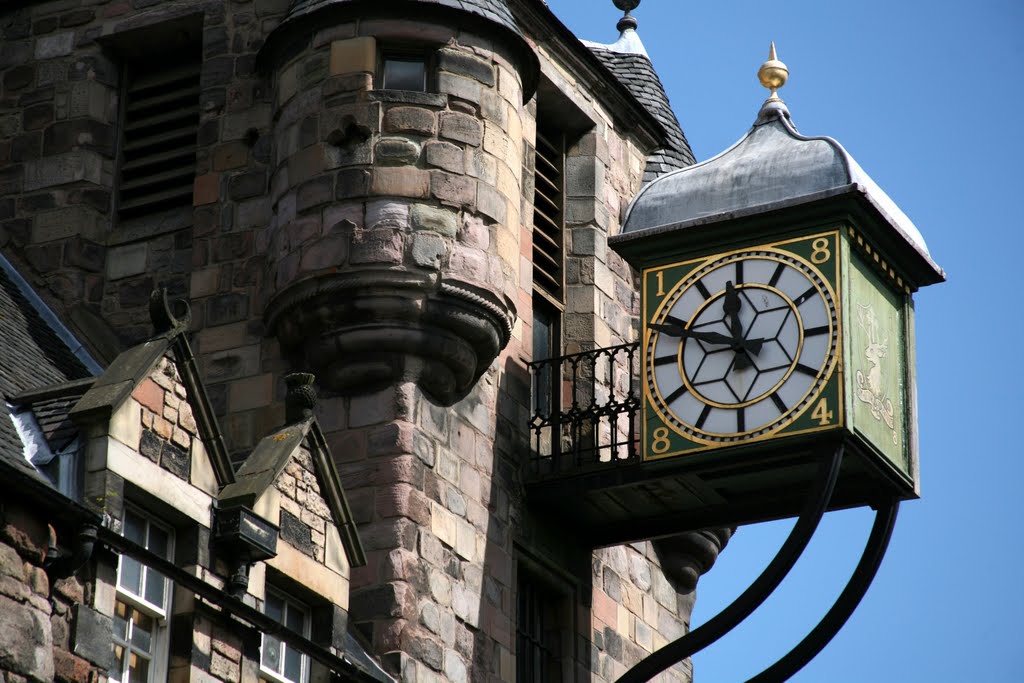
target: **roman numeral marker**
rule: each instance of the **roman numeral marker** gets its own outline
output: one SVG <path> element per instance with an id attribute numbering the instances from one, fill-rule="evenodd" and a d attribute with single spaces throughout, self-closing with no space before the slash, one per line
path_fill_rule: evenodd
<path id="1" fill-rule="evenodd" d="M 695 284 L 696 288 L 705 300 L 709 299 L 711 295 L 709 291 L 701 280 L 697 280 Z"/>
<path id="2" fill-rule="evenodd" d="M 786 405 L 776 392 L 770 395 L 773 402 L 777 408 L 781 413 L 785 413 L 788 409 Z"/>
<path id="3" fill-rule="evenodd" d="M 776 286 L 783 273 L 785 269 L 785 264 L 779 263 L 770 279 L 768 284 L 773 287 Z"/>
<path id="4" fill-rule="evenodd" d="M 678 358 L 677 354 L 669 354 L 659 357 L 655 357 L 654 362 L 654 366 L 659 366 L 668 364 L 676 362 Z"/>
<path id="5" fill-rule="evenodd" d="M 831 327 L 827 325 L 822 326 L 805 329 L 804 336 L 807 337 L 815 336 L 828 333 Z"/>

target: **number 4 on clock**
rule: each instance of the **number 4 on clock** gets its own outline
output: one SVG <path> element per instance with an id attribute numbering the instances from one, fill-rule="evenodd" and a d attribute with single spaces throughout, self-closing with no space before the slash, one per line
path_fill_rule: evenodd
<path id="1" fill-rule="evenodd" d="M 833 419 L 833 412 L 828 409 L 827 398 L 822 398 L 817 404 L 811 415 L 812 419 L 818 420 L 820 426 L 825 426 L 831 423 Z"/>

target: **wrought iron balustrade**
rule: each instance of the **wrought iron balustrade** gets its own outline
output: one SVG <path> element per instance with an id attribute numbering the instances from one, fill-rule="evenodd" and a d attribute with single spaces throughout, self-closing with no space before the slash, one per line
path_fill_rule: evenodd
<path id="1" fill-rule="evenodd" d="M 639 344 L 635 342 L 536 361 L 529 363 L 533 384 L 533 414 L 530 421 L 531 439 L 530 475 L 537 476 L 564 474 L 583 469 L 617 466 L 637 462 L 640 397 L 637 373 L 639 369 Z"/>

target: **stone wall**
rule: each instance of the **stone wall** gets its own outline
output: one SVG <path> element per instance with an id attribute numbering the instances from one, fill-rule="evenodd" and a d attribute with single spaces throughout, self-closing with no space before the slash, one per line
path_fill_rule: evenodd
<path id="1" fill-rule="evenodd" d="M 576 546 L 552 520 L 538 519 L 524 499 L 522 469 L 529 452 L 532 279 L 532 158 L 538 102 L 523 102 L 523 67 L 493 35 L 447 23 L 365 19 L 316 26 L 257 72 L 256 55 L 288 5 L 284 0 L 137 3 L 87 0 L 38 4 L 3 15 L 0 66 L 0 170 L 0 247 L 94 345 L 116 335 L 124 342 L 149 334 L 144 305 L 153 286 L 165 283 L 191 301 L 196 353 L 232 451 L 244 454 L 283 420 L 284 372 L 314 369 L 326 388 L 352 390 L 349 346 L 335 355 L 304 343 L 318 339 L 298 323 L 267 326 L 264 315 L 285 321 L 305 288 L 351 276 L 365 294 L 391 296 L 398 273 L 427 293 L 410 308 L 419 312 L 447 282 L 485 302 L 473 315 L 495 308 L 514 321 L 500 355 L 481 364 L 468 389 L 442 400 L 422 382 L 427 361 L 403 362 L 398 372 L 350 397 L 329 392 L 316 411 L 333 448 L 370 563 L 352 571 L 351 617 L 387 667 L 407 681 L 512 681 L 515 677 L 516 586 L 521 559 L 556 576 L 572 602 L 570 659 L 594 680 L 611 680 L 643 654 L 686 629 L 691 602 L 673 591 L 648 544 L 601 550 Z M 109 219 L 114 173 L 111 125 L 118 109 L 118 62 L 96 37 L 123 42 L 134 30 L 196 15 L 204 62 L 192 227 L 158 235 L 122 235 Z M 606 245 L 625 205 L 640 187 L 645 150 L 617 125 L 596 94 L 533 35 L 544 80 L 588 122 L 575 135 L 567 158 L 565 350 L 571 352 L 632 340 L 638 303 L 632 272 Z M 134 398 L 142 406 L 126 443 L 152 459 L 159 438 L 158 469 L 209 492 L 209 471 L 178 467 L 190 435 L 179 406 L 145 384 Z M 436 88 L 423 95 L 375 89 L 377 48 L 415 38 L 436 47 Z M 175 660 L 175 672 L 216 667 L 222 680 L 244 675 L 252 643 L 218 639 L 206 615 L 182 616 L 193 631 L 192 646 Z M 323 521 L 285 487 L 280 510 L 307 526 Z M 602 368 L 598 391 L 609 392 L 631 380 Z M 318 309 L 319 322 L 339 323 Z M 334 295 L 331 305 L 355 299 Z"/>

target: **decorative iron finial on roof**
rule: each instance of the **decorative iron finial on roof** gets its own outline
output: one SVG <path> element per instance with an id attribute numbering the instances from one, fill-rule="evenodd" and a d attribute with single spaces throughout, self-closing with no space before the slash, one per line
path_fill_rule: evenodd
<path id="1" fill-rule="evenodd" d="M 617 23 L 616 28 L 620 33 L 628 29 L 636 29 L 638 24 L 637 20 L 630 14 L 640 3 L 641 0 L 612 0 L 615 6 L 624 12 L 624 16 Z"/>
<path id="2" fill-rule="evenodd" d="M 781 98 L 777 95 L 777 90 L 786 84 L 789 74 L 788 68 L 784 63 L 777 59 L 776 49 L 773 40 L 770 45 L 768 60 L 763 63 L 758 72 L 758 77 L 760 82 L 763 87 L 770 89 L 771 93 L 766 102 L 782 102 Z"/>

